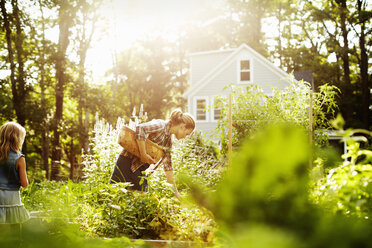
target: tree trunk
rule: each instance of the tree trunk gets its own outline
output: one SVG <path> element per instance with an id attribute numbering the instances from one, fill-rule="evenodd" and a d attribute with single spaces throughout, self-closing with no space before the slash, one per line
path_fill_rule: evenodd
<path id="1" fill-rule="evenodd" d="M 51 180 L 59 180 L 60 161 L 62 153 L 60 141 L 60 127 L 63 116 L 63 108 L 64 90 L 65 84 L 67 84 L 65 71 L 66 65 L 66 60 L 65 56 L 66 52 L 69 42 L 70 27 L 71 27 L 75 12 L 68 2 L 64 1 L 60 2 L 59 15 L 59 38 L 57 55 L 56 62 L 56 77 L 57 81 L 55 90 L 56 104 L 56 109 L 54 117 L 53 126 L 53 130 L 52 157 L 51 176 Z"/>
<path id="2" fill-rule="evenodd" d="M 50 142 L 49 135 L 49 125 L 48 118 L 46 110 L 47 109 L 45 95 L 45 52 L 46 48 L 45 37 L 45 21 L 44 17 L 42 4 L 41 0 L 39 0 L 39 6 L 41 14 L 42 22 L 42 46 L 40 54 L 41 59 L 39 69 L 40 67 L 40 78 L 41 100 L 41 106 L 43 118 L 41 134 L 42 138 L 42 159 L 43 167 L 46 173 L 45 175 L 46 179 L 50 179 L 49 170 L 49 155 L 50 151 L 49 142 Z"/>
<path id="3" fill-rule="evenodd" d="M 70 179 L 73 180 L 74 180 L 75 176 L 74 178 L 75 168 L 75 155 L 73 139 L 73 135 L 71 135 L 70 148 L 69 161 L 70 159 Z"/>
<path id="4" fill-rule="evenodd" d="M 368 129 L 369 129 L 370 123 L 370 112 L 369 108 L 370 104 L 370 92 L 371 86 L 369 85 L 368 76 L 368 56 L 366 51 L 365 34 L 365 20 L 359 20 L 361 21 L 360 26 L 361 32 L 360 30 L 359 43 L 361 56 L 360 63 L 360 71 L 362 90 L 362 109 L 361 109 L 363 128 Z M 359 17 L 361 15 L 363 4 L 364 1 L 360 0 L 358 0 L 357 5 Z"/>
<path id="5" fill-rule="evenodd" d="M 342 0 L 341 3 L 341 12 L 340 16 L 341 28 L 343 40 L 343 47 L 341 53 L 342 53 L 342 57 L 344 74 L 344 90 L 343 94 L 344 94 L 346 99 L 349 99 L 349 102 L 346 104 L 345 109 L 345 119 L 350 122 L 353 118 L 353 107 L 352 102 L 351 100 L 353 96 L 352 92 L 353 90 L 351 84 L 350 76 L 349 55 L 348 33 L 346 25 L 346 15 L 347 11 L 346 0 Z"/>
<path id="6" fill-rule="evenodd" d="M 18 3 L 16 0 L 12 0 L 12 4 L 15 22 L 16 26 L 16 31 L 15 44 L 17 59 L 18 67 L 17 88 L 16 86 L 17 95 L 17 99 L 13 98 L 13 106 L 15 110 L 17 116 L 17 120 L 20 125 L 25 126 L 26 120 L 26 111 L 25 104 L 27 96 L 27 92 L 25 80 L 24 63 L 24 56 L 23 45 L 24 37 L 21 26 L 20 14 L 19 12 Z M 27 147 L 25 145 L 24 149 Z"/>
<path id="7" fill-rule="evenodd" d="M 5 7 L 5 0 L 0 1 L 2 16 L 3 14 L 3 18 L 5 33 L 7 45 L 8 57 L 9 60 L 11 73 L 10 76 L 11 85 L 13 98 L 13 102 L 18 100 L 18 94 L 16 85 L 15 72 L 14 54 L 13 53 L 11 38 L 11 32 L 9 20 L 9 17 Z"/>
<path id="8" fill-rule="evenodd" d="M 84 21 L 83 34 L 84 34 L 80 44 L 79 59 L 80 57 L 79 68 L 79 78 L 78 80 L 80 85 L 80 89 L 81 91 L 79 95 L 79 127 L 80 125 L 79 132 L 80 144 L 82 145 L 83 151 L 86 155 L 87 151 L 87 147 L 85 147 L 86 141 L 88 135 L 87 134 L 88 130 L 86 129 L 85 122 L 83 124 L 83 112 L 86 108 L 87 102 L 87 94 L 85 84 L 85 62 L 87 51 L 88 44 L 86 44 L 85 37 L 85 23 Z"/>
<path id="9" fill-rule="evenodd" d="M 86 134 L 83 145 L 83 149 L 87 154 L 89 147 L 89 109 L 86 105 L 85 108 L 85 123 L 84 127 L 85 131 L 85 136 Z"/>
<path id="10" fill-rule="evenodd" d="M 279 65 L 280 69 L 282 66 L 282 48 L 281 35 L 282 31 L 281 29 L 282 21 L 282 17 L 281 13 L 282 9 L 282 4 L 283 3 L 279 2 L 278 11 L 278 43 Z"/>
<path id="11" fill-rule="evenodd" d="M 95 12 L 90 20 L 88 16 L 89 6 L 84 0 L 81 4 L 82 4 L 83 8 L 82 10 L 83 14 L 82 27 L 82 36 L 80 41 L 79 56 L 79 80 L 78 78 L 81 93 L 79 95 L 79 122 L 80 130 L 79 135 L 80 139 L 80 143 L 85 154 L 88 152 L 88 148 L 89 116 L 89 110 L 87 100 L 88 95 L 87 90 L 85 79 L 85 63 L 88 49 L 91 43 L 95 30 L 95 26 L 98 16 Z M 90 23 L 91 25 L 90 33 L 87 35 L 87 24 Z M 85 114 L 85 120 L 83 120 L 83 111 Z M 100 6 L 101 1 L 96 3 Z M 116 68 L 117 71 L 117 65 Z"/>
<path id="12" fill-rule="evenodd" d="M 43 127 L 44 129 L 42 132 L 42 154 L 43 166 L 46 173 L 45 175 L 46 179 L 50 180 L 49 169 L 49 155 L 50 151 L 49 142 L 50 142 L 49 135 L 49 127 L 48 123 L 44 121 L 45 122 L 43 122 L 45 126 Z"/>

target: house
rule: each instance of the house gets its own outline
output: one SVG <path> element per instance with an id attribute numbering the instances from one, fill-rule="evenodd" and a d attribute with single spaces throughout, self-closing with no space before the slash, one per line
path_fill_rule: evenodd
<path id="1" fill-rule="evenodd" d="M 270 95 L 272 91 L 272 87 L 283 89 L 290 84 L 288 74 L 276 66 L 246 44 L 242 44 L 238 48 L 225 50 L 219 50 L 200 52 L 190 54 L 190 87 L 182 96 L 188 100 L 188 112 L 194 115 L 196 122 L 196 128 L 204 132 L 210 131 L 217 127 L 217 124 L 220 113 L 219 109 L 210 108 L 206 109 L 207 106 L 212 106 L 217 96 L 229 95 L 229 91 L 222 89 L 226 86 L 232 83 L 238 85 L 245 86 L 251 84 L 256 84 L 260 86 L 265 94 Z"/>

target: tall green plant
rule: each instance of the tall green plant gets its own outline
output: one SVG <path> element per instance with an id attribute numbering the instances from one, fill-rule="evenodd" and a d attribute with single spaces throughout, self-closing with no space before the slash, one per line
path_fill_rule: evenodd
<path id="1" fill-rule="evenodd" d="M 310 86 L 302 81 L 298 82 L 291 79 L 291 84 L 283 90 L 273 88 L 273 94 L 269 96 L 263 93 L 262 89 L 257 85 L 250 85 L 246 87 L 238 87 L 231 85 L 229 87 L 232 93 L 233 145 L 238 146 L 245 137 L 252 136 L 257 130 L 261 129 L 269 124 L 282 123 L 294 124 L 301 127 L 305 130 L 309 130 L 309 116 Z M 313 115 L 315 130 L 315 138 L 317 144 L 323 143 L 326 137 L 322 130 L 331 127 L 328 120 L 336 114 L 337 106 L 335 102 L 338 92 L 337 87 L 325 84 L 321 86 L 319 92 L 313 92 Z M 222 108 L 221 113 L 222 118 L 219 119 L 218 126 L 214 132 L 221 138 L 222 146 L 222 151 L 226 153 L 228 137 L 228 125 L 229 121 L 228 116 L 229 107 L 227 98 L 222 98 L 217 104 Z"/>
<path id="2" fill-rule="evenodd" d="M 372 151 L 370 150 L 361 148 L 361 142 L 368 142 L 368 139 L 359 134 L 363 134 L 370 137 L 372 136 L 372 132 L 365 130 L 353 130 L 351 129 L 343 130 L 344 120 L 339 116 L 333 123 L 339 129 L 339 133 L 347 144 L 347 153 L 341 156 L 345 161 L 340 161 L 337 167 L 325 171 L 324 175 L 320 174 L 320 176 L 314 178 L 312 190 L 312 197 L 315 202 L 324 206 L 333 212 L 339 212 L 348 215 L 353 215 L 368 219 L 372 218 L 372 186 Z M 317 165 L 314 169 L 314 172 L 323 172 L 323 164 L 322 160 L 317 160 Z M 314 175 L 319 175 L 319 173 L 314 173 Z M 355 137 L 355 133 L 359 135 Z"/>
<path id="3" fill-rule="evenodd" d="M 199 203 L 211 210 L 225 235 L 220 240 L 224 247 L 336 247 L 369 247 L 371 240 L 371 221 L 351 216 L 338 215 L 325 210 L 322 205 L 317 205 L 310 201 L 309 196 L 308 160 L 311 151 L 308 136 L 303 129 L 285 124 L 272 125 L 256 132 L 254 137 L 246 140 L 236 153 L 231 166 L 215 192 L 201 196 L 196 195 Z"/>
<path id="4" fill-rule="evenodd" d="M 87 183 L 108 183 L 110 178 L 113 167 L 116 163 L 119 154 L 122 149 L 118 143 L 118 136 L 122 126 L 124 125 L 124 120 L 119 117 L 117 121 L 116 128 L 113 128 L 110 124 L 106 123 L 104 119 L 99 120 L 98 115 L 96 117 L 96 123 L 93 132 L 94 136 L 91 140 L 90 148 L 88 155 L 84 156 L 84 178 Z"/>

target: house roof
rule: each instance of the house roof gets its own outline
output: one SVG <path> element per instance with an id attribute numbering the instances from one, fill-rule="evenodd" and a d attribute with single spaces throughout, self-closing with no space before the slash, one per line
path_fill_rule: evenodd
<path id="1" fill-rule="evenodd" d="M 202 55 L 206 55 L 216 53 L 224 53 L 233 52 L 237 49 L 236 48 L 234 49 L 226 49 L 214 50 L 204 51 L 196 52 L 188 54 L 189 57 L 192 57 Z"/>
<path id="2" fill-rule="evenodd" d="M 260 61 L 264 64 L 268 65 L 268 68 L 281 77 L 287 77 L 288 75 L 287 73 L 274 65 L 267 59 L 245 43 L 242 43 L 238 48 L 226 50 L 218 50 L 194 53 L 189 55 L 190 57 L 195 56 L 209 54 L 214 53 L 229 52 L 234 51 L 223 60 L 215 67 L 202 78 L 197 82 L 182 95 L 186 98 L 191 95 L 192 95 L 197 91 L 203 87 L 209 82 L 213 79 L 213 75 L 215 75 L 217 71 L 221 71 L 231 64 L 234 60 L 233 59 L 238 53 L 245 49 L 249 51 L 256 59 Z"/>

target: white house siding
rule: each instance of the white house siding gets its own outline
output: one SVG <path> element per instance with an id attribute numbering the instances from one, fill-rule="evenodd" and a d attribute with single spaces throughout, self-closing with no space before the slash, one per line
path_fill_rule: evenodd
<path id="1" fill-rule="evenodd" d="M 203 54 L 191 56 L 191 61 L 190 66 L 191 64 L 190 88 L 191 87 L 200 80 L 208 73 L 214 68 L 222 61 L 229 56 L 232 52 L 224 52 L 220 52 Z"/>
<path id="2" fill-rule="evenodd" d="M 272 92 L 272 87 L 277 87 L 275 88 L 283 89 L 290 84 L 289 83 L 289 82 L 277 73 L 273 71 L 273 69 L 269 66 L 265 64 L 260 61 L 255 59 L 253 62 L 254 66 L 254 83 L 258 85 L 262 88 L 264 93 L 269 94 Z"/>
<path id="3" fill-rule="evenodd" d="M 231 83 L 236 83 L 238 74 L 237 73 L 237 69 L 236 62 L 232 63 L 222 70 L 218 70 L 215 75 L 212 76 L 210 81 L 203 87 L 196 92 L 195 91 L 194 95 L 199 96 L 210 96 L 219 95 L 224 93 L 223 88 Z"/>
<path id="4" fill-rule="evenodd" d="M 288 80 L 284 79 L 285 75 L 274 67 L 276 66 L 256 58 L 256 55 L 252 54 L 249 50 L 243 49 L 236 55 L 225 62 L 226 64 L 218 68 L 207 80 L 199 83 L 206 84 L 201 88 L 196 90 L 188 98 L 189 112 L 194 115 L 196 111 L 195 100 L 196 98 L 205 97 L 207 98 L 207 105 L 211 105 L 213 101 L 213 97 L 219 95 L 228 95 L 230 91 L 228 89 L 224 91 L 222 89 L 231 83 L 237 84 L 240 79 L 239 76 L 239 66 L 240 60 L 251 60 L 251 80 L 248 84 L 256 84 L 260 86 L 265 94 L 271 94 L 272 90 L 272 86 L 283 90 L 289 84 Z M 191 71 L 191 84 L 198 82 L 213 70 L 232 53 L 222 53 L 209 53 L 201 55 L 192 56 Z M 207 133 L 217 127 L 217 121 L 211 121 L 212 114 L 209 110 L 207 121 L 196 121 L 196 128 L 204 133 L 211 138 L 211 133 Z M 192 87 L 197 87 L 197 85 L 189 85 Z M 248 85 L 246 84 L 238 84 L 241 85 Z"/>
<path id="5" fill-rule="evenodd" d="M 202 88 L 198 91 L 194 93 L 195 95 L 191 97 L 190 113 L 195 114 L 196 108 L 194 99 L 197 97 L 208 97 L 208 105 L 212 105 L 213 98 L 214 96 L 223 95 L 228 95 L 230 91 L 227 88 L 224 92 L 223 89 L 226 85 L 237 82 L 237 70 L 236 63 L 232 63 L 223 70 L 218 70 L 209 83 L 208 83 Z M 212 112 L 210 111 L 207 113 L 209 120 L 208 122 L 196 122 L 196 128 L 204 133 L 212 130 L 217 127 L 217 121 L 212 122 L 211 120 L 212 116 Z M 209 136 L 211 135 L 206 134 Z"/>
<path id="6" fill-rule="evenodd" d="M 211 131 L 215 129 L 217 127 L 218 123 L 216 122 L 210 122 L 206 123 L 196 123 L 196 129 L 201 131 L 204 136 L 205 134 L 206 138 L 211 138 L 213 139 L 216 134 L 212 133 Z"/>

